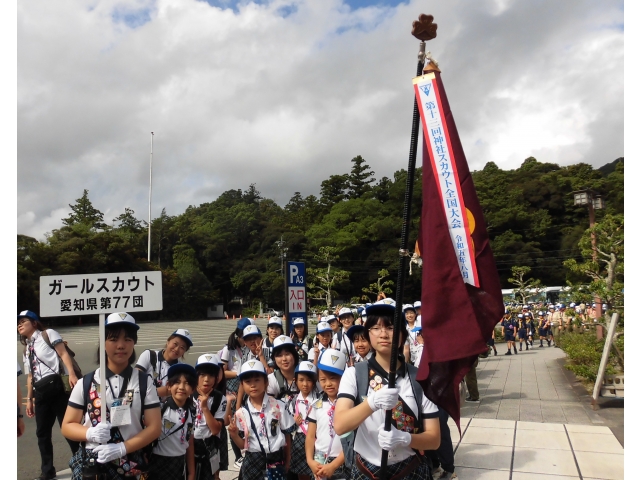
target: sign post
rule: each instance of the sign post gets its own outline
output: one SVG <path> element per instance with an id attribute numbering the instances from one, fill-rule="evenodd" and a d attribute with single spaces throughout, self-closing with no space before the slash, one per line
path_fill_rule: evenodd
<path id="1" fill-rule="evenodd" d="M 288 315 L 287 319 L 288 331 L 293 332 L 293 319 L 303 318 L 306 326 L 307 324 L 306 291 L 306 271 L 304 263 L 300 262 L 287 262 L 286 274 L 287 290 L 287 297 Z"/>
<path id="2" fill-rule="evenodd" d="M 131 313 L 162 310 L 162 275 L 160 271 L 149 271 L 145 272 L 131 272 L 96 274 L 40 276 L 40 317 L 71 316 L 85 314 L 99 314 L 99 335 L 100 393 L 104 394 L 106 381 L 105 330 L 105 314 L 121 311 Z M 101 401 L 101 423 L 106 422 L 106 401 Z"/>

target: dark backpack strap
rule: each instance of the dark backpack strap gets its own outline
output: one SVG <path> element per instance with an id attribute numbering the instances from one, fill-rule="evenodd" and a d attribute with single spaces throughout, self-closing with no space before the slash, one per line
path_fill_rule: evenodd
<path id="1" fill-rule="evenodd" d="M 408 370 L 407 373 L 409 376 L 411 385 L 416 402 L 417 406 L 417 415 L 419 416 L 421 413 L 423 397 L 424 393 L 422 387 L 417 380 L 417 376 L 418 368 L 410 364 L 406 364 Z M 422 433 L 424 431 L 423 424 L 418 417 L 418 433 Z"/>
<path id="2" fill-rule="evenodd" d="M 211 395 L 213 399 L 212 407 L 211 411 L 213 412 L 212 414 L 215 419 L 215 414 L 220 406 L 223 396 L 222 392 L 215 390 L 214 390 Z"/>
<path id="3" fill-rule="evenodd" d="M 152 370 L 155 374 L 157 363 L 157 351 L 153 350 L 149 350 L 150 354 L 150 363 L 152 367 Z M 159 376 L 159 371 L 158 374 Z"/>
<path id="4" fill-rule="evenodd" d="M 362 402 L 362 398 L 366 396 L 368 392 L 369 382 L 368 376 L 369 370 L 367 361 L 363 361 L 355 364 L 357 391 L 357 395 L 354 404 L 357 405 Z"/>
<path id="5" fill-rule="evenodd" d="M 274 371 L 274 375 L 278 384 L 279 390 L 279 394 L 278 399 L 280 399 L 285 392 L 286 392 L 287 388 L 285 385 L 285 380 L 283 375 L 280 370 L 277 369 Z"/>
<path id="6" fill-rule="evenodd" d="M 87 405 L 89 401 L 89 397 L 90 391 L 93 381 L 94 376 L 96 371 L 95 370 L 90 372 L 83 376 L 83 412 L 82 416 L 84 422 L 84 416 L 87 411 Z"/>
<path id="7" fill-rule="evenodd" d="M 144 372 L 134 369 L 134 370 L 138 372 L 139 380 L 138 379 L 140 395 L 141 407 L 140 425 L 145 429 L 143 421 L 145 400 L 146 396 L 148 381 L 149 376 Z"/>

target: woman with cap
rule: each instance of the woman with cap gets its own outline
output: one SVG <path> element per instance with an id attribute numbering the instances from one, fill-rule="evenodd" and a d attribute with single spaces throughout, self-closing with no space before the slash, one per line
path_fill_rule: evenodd
<path id="1" fill-rule="evenodd" d="M 308 416 L 318 398 L 318 391 L 316 387 L 317 377 L 317 369 L 315 365 L 308 361 L 302 361 L 295 367 L 295 379 L 299 392 L 293 402 L 289 403 L 288 410 L 292 414 L 297 426 L 296 430 L 292 434 L 291 459 L 291 466 L 290 473 L 298 476 L 299 480 L 310 480 L 313 474 L 306 461 L 305 442 L 309 423 Z"/>
<path id="2" fill-rule="evenodd" d="M 539 323 L 539 329 L 538 331 L 539 335 L 540 343 L 539 347 L 543 347 L 543 340 L 547 341 L 548 346 L 551 342 L 548 340 L 548 336 L 550 325 L 550 321 L 544 311 L 540 310 L 538 313 Z"/>
<path id="3" fill-rule="evenodd" d="M 26 413 L 29 418 L 36 417 L 36 433 L 41 460 L 41 472 L 40 479 L 53 479 L 56 475 L 56 470 L 53 464 L 53 455 L 52 432 L 55 421 L 62 423 L 69 397 L 62 380 L 61 373 L 66 369 L 69 376 L 69 384 L 72 388 L 78 381 L 71 358 L 60 335 L 55 330 L 45 329 L 36 313 L 25 309 L 17 317 L 17 330 L 20 335 L 20 342 L 25 346 L 23 356 L 24 370 L 27 374 L 27 388 Z M 67 440 L 74 455 L 80 446 L 77 441 Z"/>
<path id="4" fill-rule="evenodd" d="M 166 400 L 170 395 L 167 385 L 168 375 L 168 371 L 171 366 L 182 362 L 185 354 L 193 345 L 192 338 L 188 330 L 182 329 L 177 329 L 168 337 L 165 348 L 161 350 L 146 350 L 141 354 L 136 363 L 135 367 L 141 371 L 147 373 L 151 378 L 157 390 L 158 395 L 162 401 Z"/>
<path id="5" fill-rule="evenodd" d="M 417 369 L 399 358 L 396 373 L 396 388 L 388 388 L 394 325 L 393 321 L 395 309 L 393 305 L 379 302 L 367 308 L 367 321 L 365 325 L 365 334 L 375 352 L 373 357 L 346 370 L 341 381 L 335 413 L 335 432 L 340 435 L 358 429 L 354 442 L 355 460 L 351 478 L 355 480 L 374 480 L 379 474 L 383 448 L 389 452 L 387 471 L 388 478 L 398 479 L 403 478 L 419 480 L 426 478 L 427 468 L 422 456 L 416 454 L 416 450 L 436 450 L 440 443 L 440 429 L 438 409 L 424 394 L 415 377 Z M 385 410 L 393 410 L 391 431 L 384 431 Z M 406 328 L 400 327 L 398 348 L 404 344 L 407 334 Z"/>
<path id="6" fill-rule="evenodd" d="M 298 355 L 292 340 L 288 337 L 283 335 L 278 337 L 274 340 L 272 353 L 276 368 L 273 373 L 269 374 L 268 381 L 267 394 L 274 396 L 276 399 L 281 400 L 287 405 L 298 394 L 298 389 L 295 380 L 295 369 L 298 363 Z"/>
<path id="7" fill-rule="evenodd" d="M 298 357 L 300 361 L 307 360 L 308 358 L 308 354 L 311 342 L 306 332 L 306 324 L 304 318 L 299 317 L 293 319 L 293 329 L 295 331 L 291 333 L 291 338 L 297 351 Z"/>
<path id="8" fill-rule="evenodd" d="M 84 443 L 68 464 L 72 470 L 72 480 L 80 480 L 85 475 L 106 473 L 109 479 L 124 479 L 126 474 L 130 476 L 138 475 L 147 469 L 149 459 L 142 450 L 160 435 L 161 427 L 160 402 L 154 385 L 145 374 L 132 367 L 136 357 L 134 347 L 137 342 L 138 326 L 132 316 L 123 312 L 109 314 L 105 322 L 106 386 L 100 388 L 100 368 L 80 379 L 72 391 L 62 426 L 62 434 L 68 439 Z M 107 418 L 101 419 L 101 402 L 106 402 Z"/>
<path id="9" fill-rule="evenodd" d="M 297 425 L 283 403 L 266 393 L 268 382 L 266 369 L 260 361 L 253 359 L 244 363 L 239 376 L 243 389 L 248 392 L 248 396 L 236 413 L 230 424 L 228 429 L 230 437 L 238 447 L 243 449 L 245 456 L 241 469 L 241 476 L 243 480 L 262 480 L 266 477 L 273 478 L 283 478 L 290 465 L 290 435 Z"/>
<path id="10" fill-rule="evenodd" d="M 196 469 L 195 480 L 212 480 L 220 468 L 221 432 L 225 430 L 225 418 L 227 411 L 227 400 L 224 394 L 215 388 L 222 378 L 218 354 L 209 353 L 199 356 L 195 368 L 198 380 L 197 387 L 192 397 L 195 410 L 194 433 L 194 449 Z"/>

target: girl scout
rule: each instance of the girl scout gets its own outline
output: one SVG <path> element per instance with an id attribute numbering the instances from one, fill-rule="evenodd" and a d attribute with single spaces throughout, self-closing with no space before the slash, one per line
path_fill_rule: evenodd
<path id="1" fill-rule="evenodd" d="M 417 354 L 419 346 L 417 335 L 413 330 L 417 325 L 416 320 L 417 317 L 415 307 L 411 304 L 407 304 L 402 307 L 406 323 L 406 327 L 408 334 L 407 340 L 408 346 L 408 350 L 405 346 L 405 357 L 410 363 L 414 364 L 417 358 Z"/>
<path id="2" fill-rule="evenodd" d="M 332 349 L 326 349 L 321 355 L 317 366 L 319 380 L 324 392 L 322 398 L 315 402 L 307 418 L 309 422 L 305 448 L 308 465 L 316 478 L 337 480 L 349 478 L 349 473 L 344 467 L 345 457 L 340 440 L 334 428 L 335 410 L 341 378 L 347 365 L 347 358 L 343 352 Z"/>
<path id="3" fill-rule="evenodd" d="M 327 348 L 329 348 L 332 340 L 333 331 L 331 327 L 328 323 L 324 322 L 319 322 L 316 327 L 317 331 L 316 338 L 316 342 L 313 349 L 309 352 L 309 356 L 308 360 L 315 364 L 317 363 L 317 359 L 322 351 Z"/>
<path id="4" fill-rule="evenodd" d="M 295 380 L 295 369 L 298 363 L 298 355 L 292 340 L 288 337 L 283 335 L 274 339 L 272 353 L 276 368 L 273 373 L 269 374 L 268 381 L 267 393 L 282 401 L 287 405 L 297 395 L 298 389 Z"/>
<path id="5" fill-rule="evenodd" d="M 369 343 L 364 335 L 364 326 L 360 325 L 354 325 L 347 331 L 346 335 L 353 344 L 355 352 L 355 355 L 353 359 L 354 364 L 357 363 L 368 360 L 372 356 L 373 352 Z"/>
<path id="6" fill-rule="evenodd" d="M 195 418 L 195 411 L 191 397 L 198 384 L 195 368 L 186 364 L 175 364 L 169 367 L 167 385 L 171 395 L 161 407 L 162 419 L 162 428 L 160 436 L 155 444 L 151 458 L 148 480 L 185 480 L 185 466 L 187 473 L 186 480 L 195 480 L 193 427 Z"/>
<path id="7" fill-rule="evenodd" d="M 294 333 L 290 334 L 298 354 L 299 361 L 307 360 L 309 351 L 309 338 L 306 334 L 306 326 L 304 318 L 294 318 L 293 323 Z"/>
<path id="8" fill-rule="evenodd" d="M 204 354 L 198 358 L 195 368 L 198 378 L 197 390 L 192 397 L 195 409 L 194 434 L 194 449 L 196 464 L 196 480 L 213 480 L 215 473 L 220 469 L 220 434 L 224 429 L 227 401 L 225 396 L 216 389 L 220 372 L 219 359 L 216 354 Z"/>
<path id="9" fill-rule="evenodd" d="M 272 354 L 272 351 L 275 339 L 284 334 L 283 333 L 282 319 L 278 317 L 272 317 L 268 319 L 267 330 L 267 337 L 262 345 L 263 353 L 268 365 L 267 372 L 272 373 L 275 366 Z"/>
<path id="10" fill-rule="evenodd" d="M 131 366 L 135 360 L 134 346 L 137 341 L 137 332 L 139 327 L 128 313 L 120 312 L 109 315 L 105 320 L 106 388 L 99 388 L 100 374 L 99 369 L 84 376 L 75 386 L 69 399 L 68 406 L 62 425 L 62 434 L 68 439 L 85 443 L 71 459 L 69 463 L 72 470 L 72 480 L 81 480 L 84 474 L 106 472 L 110 478 L 135 477 L 147 468 L 148 460 L 141 450 L 159 437 L 161 430 L 160 404 L 155 387 L 146 375 Z M 107 419 L 101 419 L 100 408 L 103 400 L 107 407 Z M 142 419 L 144 411 L 144 429 Z"/>
<path id="11" fill-rule="evenodd" d="M 298 475 L 299 480 L 310 480 L 313 474 L 307 463 L 305 448 L 305 440 L 307 435 L 309 422 L 308 416 L 312 408 L 318 397 L 316 388 L 317 376 L 317 370 L 315 365 L 308 361 L 303 361 L 295 367 L 295 379 L 299 392 L 295 399 L 289 406 L 289 411 L 293 416 L 297 426 L 296 430 L 293 433 L 291 452 L 291 472 Z"/>
<path id="12" fill-rule="evenodd" d="M 159 351 L 153 350 L 145 350 L 140 356 L 136 364 L 136 368 L 150 375 L 157 390 L 158 395 L 162 401 L 166 400 L 170 394 L 167 386 L 168 370 L 171 366 L 182 362 L 184 355 L 193 345 L 192 339 L 188 330 L 182 329 L 178 329 L 168 337 L 165 348 Z"/>
<path id="13" fill-rule="evenodd" d="M 19 313 L 17 317 L 17 330 L 20 335 L 20 342 L 26 347 L 23 355 L 24 371 L 28 374 L 27 387 L 26 413 L 29 418 L 36 417 L 36 432 L 41 459 L 41 478 L 55 478 L 56 472 L 53 462 L 52 428 L 56 419 L 60 423 L 64 417 L 69 396 L 65 391 L 60 373 L 62 364 L 68 373 L 70 387 L 74 386 L 78 380 L 74 372 L 71 359 L 59 334 L 54 330 L 44 328 L 37 314 L 31 311 L 26 310 Z M 79 442 L 68 440 L 73 455 L 77 452 L 79 447 Z"/>
<path id="14" fill-rule="evenodd" d="M 376 354 L 366 362 L 362 362 L 345 372 L 340 383 L 334 426 L 336 433 L 340 435 L 358 429 L 354 442 L 355 459 L 351 474 L 354 480 L 376 479 L 379 474 L 382 449 L 389 451 L 387 474 L 389 478 L 425 479 L 427 472 L 426 465 L 414 450 L 436 450 L 440 443 L 440 430 L 437 407 L 425 396 L 415 378 L 418 369 L 401 360 L 397 372 L 396 388 L 391 389 L 387 387 L 390 365 L 395 305 L 379 302 L 367 307 L 367 319 L 364 332 Z M 390 432 L 380 428 L 385 419 L 385 410 L 393 410 L 393 418 Z M 406 340 L 407 330 L 401 325 L 398 347 L 402 346 Z"/>
<path id="15" fill-rule="evenodd" d="M 229 434 L 234 443 L 245 452 L 245 458 L 242 463 L 241 474 L 243 480 L 262 480 L 266 477 L 273 480 L 284 480 L 285 472 L 289 468 L 290 460 L 290 433 L 295 429 L 296 425 L 292 417 L 285 407 L 284 403 L 266 394 L 268 382 L 266 369 L 260 361 L 250 360 L 243 365 L 239 376 L 244 389 L 248 394 L 248 398 L 236 412 L 235 417 L 229 425 Z"/>

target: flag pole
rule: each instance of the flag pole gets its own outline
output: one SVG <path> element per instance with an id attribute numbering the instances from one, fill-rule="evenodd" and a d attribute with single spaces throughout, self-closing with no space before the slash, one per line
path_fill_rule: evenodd
<path id="1" fill-rule="evenodd" d="M 411 207 L 415 174 L 415 168 L 420 120 L 417 99 L 414 99 L 413 117 L 406 185 L 404 201 L 403 220 L 401 235 L 401 244 L 399 252 L 399 265 L 395 299 L 396 303 L 388 385 L 388 388 L 395 388 L 398 353 L 398 344 L 400 337 L 400 328 L 402 328 L 402 305 L 404 293 L 406 270 L 409 257 L 408 248 L 409 233 L 411 220 Z M 421 14 L 418 20 L 413 22 L 412 35 L 419 39 L 420 43 L 416 76 L 421 75 L 424 67 L 425 57 L 425 42 L 436 37 L 437 24 L 433 24 L 433 16 Z M 382 450 L 380 475 L 380 480 L 386 480 L 387 476 L 388 450 Z M 385 417 L 384 430 L 389 431 L 391 427 L 392 411 L 387 409 Z"/>

